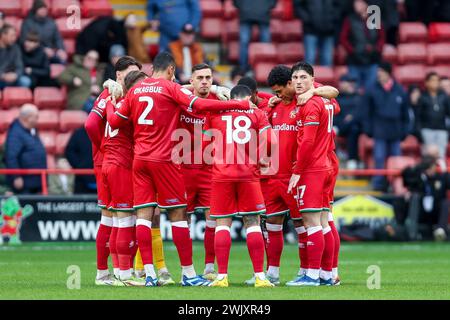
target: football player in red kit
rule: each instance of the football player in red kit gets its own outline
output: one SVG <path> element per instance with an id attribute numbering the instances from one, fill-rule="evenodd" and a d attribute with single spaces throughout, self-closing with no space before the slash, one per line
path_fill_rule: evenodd
<path id="1" fill-rule="evenodd" d="M 250 103 L 242 101 L 216 101 L 197 97 L 188 90 L 173 82 L 176 67 L 174 59 L 170 54 L 164 52 L 157 55 L 153 62 L 153 76 L 139 82 L 129 90 L 119 110 L 108 116 L 108 121 L 112 127 L 119 128 L 129 121 L 133 122 L 134 134 L 133 187 L 134 195 L 134 207 L 137 211 L 136 231 L 138 243 L 146 274 L 146 286 L 154 286 L 158 284 L 153 264 L 151 234 L 151 223 L 154 212 L 156 206 L 167 209 L 172 226 L 172 232 L 173 240 L 178 252 L 182 269 L 182 278 L 181 282 L 183 286 L 199 286 L 210 285 L 209 281 L 196 274 L 192 260 L 192 241 L 189 230 L 186 212 L 186 202 L 184 182 L 179 167 L 172 162 L 172 153 L 175 143 L 171 138 L 179 123 L 180 111 L 184 109 L 190 112 L 199 111 L 217 111 L 229 109 L 241 109 L 246 110 L 250 108 Z"/>
<path id="2" fill-rule="evenodd" d="M 332 137 L 334 107 L 328 99 L 314 96 L 300 108 L 299 121 L 297 160 L 289 183 L 288 192 L 294 191 L 307 233 L 306 251 L 308 263 L 308 269 L 305 275 L 299 276 L 294 280 L 287 283 L 288 286 L 310 286 L 329 285 L 333 284 L 331 268 L 327 269 L 321 268 L 322 258 L 325 249 L 334 251 L 334 239 L 328 223 L 329 197 L 332 179 L 332 166 L 328 155 Z M 314 78 L 314 71 L 311 65 L 301 61 L 292 67 L 292 82 L 298 95 L 308 91 L 313 86 Z M 298 218 L 295 214 L 292 218 Z M 333 251 L 329 255 L 333 256 Z"/>

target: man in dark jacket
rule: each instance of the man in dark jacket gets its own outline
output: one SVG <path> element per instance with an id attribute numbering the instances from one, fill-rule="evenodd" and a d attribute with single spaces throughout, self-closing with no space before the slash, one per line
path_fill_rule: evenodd
<path id="1" fill-rule="evenodd" d="M 381 60 L 382 49 L 385 41 L 385 34 L 382 24 L 380 29 L 374 28 L 370 30 L 367 26 L 367 21 L 368 15 L 367 10 L 368 6 L 366 0 L 354 0 L 354 12 L 344 20 L 340 38 L 340 42 L 347 52 L 347 63 L 349 67 L 349 73 L 358 79 L 358 86 L 367 90 L 376 82 L 377 74 L 377 65 Z"/>
<path id="2" fill-rule="evenodd" d="M 31 88 L 38 86 L 53 86 L 57 84 L 50 79 L 50 63 L 48 58 L 45 53 L 44 48 L 40 45 L 40 41 L 39 34 L 34 31 L 30 31 L 26 37 L 24 42 L 22 45 L 22 58 L 24 66 L 25 75 L 30 78 L 31 84 Z"/>
<path id="3" fill-rule="evenodd" d="M 44 0 L 35 0 L 31 9 L 28 15 L 23 22 L 21 29 L 20 42 L 23 43 L 28 33 L 32 30 L 38 32 L 45 51 L 51 63 L 65 63 L 67 60 L 67 54 L 65 50 L 63 40 L 55 22 L 52 18 L 48 16 L 48 9 Z"/>
<path id="4" fill-rule="evenodd" d="M 320 55 L 320 64 L 326 66 L 333 66 L 334 38 L 335 33 L 339 28 L 340 13 L 341 7 L 336 0 L 294 0 L 294 9 L 297 16 L 302 20 L 304 35 L 305 61 L 312 65 L 316 64 L 316 50 L 319 49 Z"/>
<path id="5" fill-rule="evenodd" d="M 38 117 L 38 111 L 37 107 L 31 104 L 26 104 L 21 107 L 19 117 L 10 126 L 8 132 L 5 145 L 5 158 L 6 168 L 11 169 L 43 169 L 47 168 L 46 151 L 38 135 L 36 128 Z M 40 175 L 13 175 L 8 177 L 8 181 L 15 193 L 28 194 L 41 192 L 42 187 Z"/>
<path id="6" fill-rule="evenodd" d="M 347 168 L 350 169 L 357 169 L 359 165 L 358 163 L 359 159 L 358 154 L 358 141 L 359 137 L 362 132 L 363 112 L 364 105 L 363 104 L 362 97 L 358 94 L 356 86 L 356 79 L 349 75 L 344 75 L 340 78 L 339 85 L 339 96 L 337 100 L 341 108 L 341 112 L 335 116 L 333 121 L 334 125 L 337 129 L 336 132 L 338 136 L 346 138 L 348 155 Z"/>
<path id="7" fill-rule="evenodd" d="M 160 34 L 159 45 L 159 52 L 168 51 L 170 42 L 178 40 L 180 31 L 187 24 L 191 26 L 197 32 L 201 18 L 201 12 L 199 2 L 198 0 L 148 0 L 147 7 L 147 16 L 150 26 L 153 31 L 159 30 Z"/>
<path id="8" fill-rule="evenodd" d="M 431 72 L 426 75 L 425 86 L 426 90 L 422 94 L 419 99 L 415 110 L 416 130 L 420 135 L 425 145 L 435 144 L 439 146 L 440 152 L 440 158 L 445 158 L 447 149 L 448 137 L 448 130 L 446 122 L 446 119 L 450 117 L 450 99 L 444 92 L 439 89 L 439 83 L 440 79 L 438 74 L 434 72 Z"/>
<path id="9" fill-rule="evenodd" d="M 376 170 L 385 168 L 385 161 L 390 156 L 398 156 L 401 154 L 400 143 L 407 136 L 410 120 L 408 99 L 407 95 L 402 86 L 393 79 L 392 74 L 392 67 L 389 63 L 381 62 L 377 72 L 378 82 L 367 93 L 365 98 L 367 109 L 365 130 L 369 137 L 373 137 L 375 141 L 374 148 L 374 157 Z M 372 182 L 375 190 L 386 190 L 385 180 L 383 176 L 375 176 Z"/>
<path id="10" fill-rule="evenodd" d="M 73 169 L 93 169 L 92 148 L 90 140 L 84 127 L 75 130 L 68 143 L 65 150 L 65 156 Z M 76 175 L 74 193 L 79 194 L 95 193 L 97 192 L 95 176 L 91 175 Z"/>
<path id="11" fill-rule="evenodd" d="M 240 44 L 239 63 L 242 70 L 249 70 L 248 59 L 248 46 L 250 42 L 252 33 L 252 26 L 256 24 L 259 28 L 260 38 L 260 42 L 271 42 L 270 25 L 270 11 L 276 6 L 276 0 L 261 0 L 256 3 L 254 0 L 233 0 L 234 6 L 239 10 L 240 30 Z"/>
<path id="12" fill-rule="evenodd" d="M 23 65 L 20 48 L 16 43 L 17 36 L 15 28 L 7 24 L 6 23 L 0 31 L 0 89 L 1 89 L 7 86 L 13 86 L 30 87 L 30 79 L 23 75 Z"/>

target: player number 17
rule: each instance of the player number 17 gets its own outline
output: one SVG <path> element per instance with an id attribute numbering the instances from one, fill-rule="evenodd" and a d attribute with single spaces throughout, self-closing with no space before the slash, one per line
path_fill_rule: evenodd
<path id="1" fill-rule="evenodd" d="M 328 114 L 328 133 L 331 133 L 333 128 L 333 124 L 334 110 L 334 106 L 331 104 L 325 104 L 325 109 L 327 110 Z"/>

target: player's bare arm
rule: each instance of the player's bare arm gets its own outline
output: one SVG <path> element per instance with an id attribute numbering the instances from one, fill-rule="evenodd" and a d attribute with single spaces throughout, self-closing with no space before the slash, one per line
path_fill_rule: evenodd
<path id="1" fill-rule="evenodd" d="M 337 97 L 339 95 L 339 91 L 335 88 L 332 86 L 319 86 L 321 87 L 313 88 L 309 89 L 309 90 L 302 94 L 298 95 L 297 100 L 297 104 L 300 105 L 304 105 L 308 101 L 314 96 L 318 96 L 329 99 L 333 99 Z"/>

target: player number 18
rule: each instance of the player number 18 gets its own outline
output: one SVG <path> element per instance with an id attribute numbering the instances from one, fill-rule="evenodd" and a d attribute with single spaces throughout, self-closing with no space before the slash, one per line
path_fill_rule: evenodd
<path id="1" fill-rule="evenodd" d="M 247 130 L 251 127 L 251 122 L 249 118 L 245 116 L 238 116 L 233 120 L 231 115 L 227 115 L 220 118 L 226 122 L 226 143 L 228 144 L 234 142 L 238 144 L 245 144 L 249 142 L 251 138 L 251 134 L 249 130 Z M 241 131 L 245 135 L 242 139 L 238 136 Z M 240 123 L 242 121 L 244 122 L 244 126 L 241 126 Z"/>

